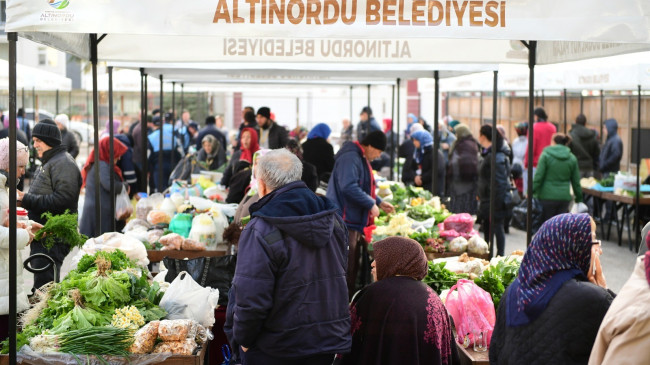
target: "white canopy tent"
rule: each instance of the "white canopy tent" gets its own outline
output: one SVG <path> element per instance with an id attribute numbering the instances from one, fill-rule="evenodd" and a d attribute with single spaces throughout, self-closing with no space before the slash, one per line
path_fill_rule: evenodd
<path id="1" fill-rule="evenodd" d="M 23 65 L 17 65 L 18 72 L 17 85 L 18 88 L 45 90 L 52 91 L 58 90 L 63 91 L 70 91 L 72 88 L 72 83 L 71 79 L 57 74 L 32 67 Z M 8 62 L 5 60 L 0 60 L 0 88 L 7 90 L 9 87 L 9 83 Z"/>
<path id="2" fill-rule="evenodd" d="M 532 90 L 534 65 L 613 55 L 650 49 L 650 3 L 645 0 L 576 0 L 568 2 L 560 0 L 535 1 L 531 0 L 426 1 L 340 0 L 328 1 L 282 0 L 263 2 L 267 7 L 242 0 L 201 0 L 182 2 L 169 0 L 111 1 L 76 0 L 55 2 L 19 0 L 8 0 L 6 31 L 9 37 L 10 79 L 10 119 L 15 119 L 15 43 L 20 36 L 91 60 L 95 77 L 93 90 L 95 130 L 98 122 L 96 75 L 97 61 L 150 62 L 236 62 L 242 64 L 259 60 L 275 63 L 297 62 L 302 63 L 401 64 L 430 64 L 432 73 L 436 64 L 455 63 L 528 63 L 530 67 L 530 84 Z M 10 326 L 15 325 L 15 247 L 10 247 Z M 15 211 L 15 169 L 10 169 L 10 210 Z M 16 243 L 15 216 L 10 214 L 10 242 Z M 10 335 L 10 363 L 15 363 L 15 332 Z M 10 136 L 15 137 L 15 123 L 11 123 Z M 533 40 L 523 46 L 519 40 Z M 98 163 L 98 149 L 95 148 L 95 162 Z M 435 125 L 438 117 L 436 100 Z M 436 81 L 436 99 L 439 93 Z"/>

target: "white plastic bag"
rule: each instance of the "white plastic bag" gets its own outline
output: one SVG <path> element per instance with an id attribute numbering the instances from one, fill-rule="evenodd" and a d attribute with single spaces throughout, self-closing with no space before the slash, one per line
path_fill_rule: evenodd
<path id="1" fill-rule="evenodd" d="M 200 214 L 193 218 L 192 223 L 192 227 L 189 234 L 188 238 L 195 241 L 200 242 L 205 244 L 208 250 L 212 250 L 216 249 L 216 245 L 218 240 L 217 233 L 217 228 L 212 218 L 209 214 Z"/>
<path id="2" fill-rule="evenodd" d="M 135 260 L 139 266 L 147 266 L 149 263 L 146 248 L 143 243 L 136 238 L 115 232 L 108 232 L 99 237 L 87 240 L 80 250 L 78 254 L 73 257 L 72 261 L 72 265 L 76 267 L 81 258 L 86 254 L 92 255 L 99 251 L 113 252 L 118 249 L 124 252 L 128 258 Z"/>
<path id="3" fill-rule="evenodd" d="M 126 189 L 124 185 L 122 185 L 121 192 L 117 195 L 115 205 L 115 219 L 118 221 L 122 221 L 128 219 L 132 215 L 133 211 L 133 207 L 130 200 Z"/>
<path id="4" fill-rule="evenodd" d="M 160 306 L 168 312 L 166 319 L 191 319 L 196 321 L 205 327 L 209 327 L 213 325 L 215 321 L 214 316 L 214 309 L 218 306 L 219 290 L 208 287 L 201 287 L 187 272 L 183 271 L 172 282 L 160 301 Z"/>
<path id="5" fill-rule="evenodd" d="M 588 206 L 582 202 L 580 202 L 575 204 L 574 204 L 571 210 L 571 213 L 574 214 L 588 213 L 589 211 Z"/>

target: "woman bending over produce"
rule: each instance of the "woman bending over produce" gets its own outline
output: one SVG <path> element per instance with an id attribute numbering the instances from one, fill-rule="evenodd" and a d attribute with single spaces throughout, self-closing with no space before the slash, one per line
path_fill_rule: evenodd
<path id="1" fill-rule="evenodd" d="M 376 365 L 385 364 L 453 364 L 459 362 L 447 312 L 438 295 L 428 286 L 422 282 L 428 270 L 427 260 L 422 246 L 412 239 L 401 237 L 389 237 L 374 244 L 374 258 L 372 273 L 376 282 L 366 287 L 356 294 L 351 303 L 352 348 L 349 354 L 344 355 L 342 363 L 359 365 L 370 364 Z"/>
<path id="2" fill-rule="evenodd" d="M 490 364 L 587 364 L 600 325 L 615 295 L 607 290 L 599 258 L 602 253 L 600 241 L 596 240 L 596 225 L 588 214 L 563 214 L 554 217 L 544 223 L 535 236 L 523 259 L 518 276 L 508 288 L 500 303 L 489 350 Z"/>

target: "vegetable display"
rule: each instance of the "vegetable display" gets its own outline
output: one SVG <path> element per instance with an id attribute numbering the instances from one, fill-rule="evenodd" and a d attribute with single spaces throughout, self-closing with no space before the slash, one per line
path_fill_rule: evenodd
<path id="1" fill-rule="evenodd" d="M 36 233 L 34 239 L 41 242 L 46 248 L 51 249 L 57 242 L 62 242 L 71 248 L 80 247 L 88 240 L 88 237 L 78 232 L 78 215 L 69 213 L 68 209 L 62 214 L 58 215 L 54 215 L 48 212 L 43 213 L 42 216 L 46 221 L 45 225 Z"/>
<path id="2" fill-rule="evenodd" d="M 158 305 L 163 294 L 156 282 L 149 284 L 146 270 L 138 266 L 121 251 L 117 250 L 113 252 L 99 252 L 94 255 L 85 255 L 80 261 L 76 269 L 71 271 L 60 283 L 52 284 L 39 290 L 35 296 L 38 300 L 20 319 L 22 330 L 18 335 L 19 347 L 28 343 L 36 351 L 54 351 L 98 355 L 123 355 L 130 344 L 133 333 L 146 322 L 164 318 L 168 313 Z M 4 353 L 8 352 L 8 341 L 1 344 Z"/>
<path id="3" fill-rule="evenodd" d="M 427 274 L 423 280 L 424 283 L 428 285 L 439 295 L 443 290 L 450 289 L 459 279 L 468 278 L 468 275 L 464 274 L 457 274 L 445 268 L 446 264 L 445 262 L 436 262 L 430 261 L 428 264 L 429 268 Z"/>
<path id="4" fill-rule="evenodd" d="M 496 309 L 498 306 L 506 288 L 516 279 L 520 265 L 520 262 L 514 258 L 509 258 L 511 259 L 502 260 L 494 265 L 490 265 L 483 273 L 483 274 L 474 280 L 477 285 L 488 292 L 492 297 Z"/>

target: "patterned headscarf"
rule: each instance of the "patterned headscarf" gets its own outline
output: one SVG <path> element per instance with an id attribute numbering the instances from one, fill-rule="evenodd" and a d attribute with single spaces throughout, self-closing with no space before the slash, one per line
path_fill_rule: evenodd
<path id="1" fill-rule="evenodd" d="M 507 300 L 506 323 L 512 327 L 525 325 L 535 320 L 546 308 L 549 302 L 566 281 L 580 275 L 586 276 L 590 265 L 592 240 L 591 220 L 588 214 L 562 214 L 554 217 L 545 222 L 534 237 L 523 259 L 517 279 L 512 283 Z"/>
<path id="2" fill-rule="evenodd" d="M 422 280 L 426 275 L 428 271 L 428 265 L 426 256 L 422 247 L 417 241 L 409 238 L 396 236 L 387 238 L 379 241 L 373 245 L 378 281 L 389 277 L 398 276 L 407 276 L 412 277 L 417 280 Z"/>

